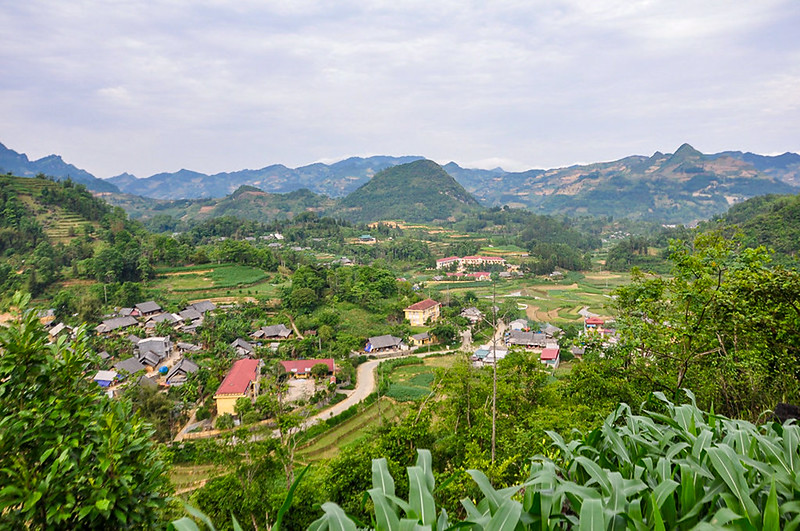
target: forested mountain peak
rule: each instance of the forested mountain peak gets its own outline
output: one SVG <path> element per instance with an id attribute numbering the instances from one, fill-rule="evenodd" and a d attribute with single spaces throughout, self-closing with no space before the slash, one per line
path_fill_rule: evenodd
<path id="1" fill-rule="evenodd" d="M 392 167 L 378 173 L 368 182 L 342 200 L 338 206 L 344 217 L 357 221 L 370 221 L 384 219 L 402 219 L 408 221 L 428 221 L 453 219 L 466 212 L 480 207 L 479 203 L 451 176 L 435 162 L 425 159 Z"/>

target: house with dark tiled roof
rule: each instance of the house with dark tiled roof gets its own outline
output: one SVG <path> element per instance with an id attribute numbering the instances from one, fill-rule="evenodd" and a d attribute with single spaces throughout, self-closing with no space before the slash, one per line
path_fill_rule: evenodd
<path id="1" fill-rule="evenodd" d="M 118 317 L 106 320 L 96 327 L 95 330 L 99 333 L 106 333 L 132 326 L 138 325 L 138 321 L 134 317 L 128 316 L 126 317 Z"/>
<path id="2" fill-rule="evenodd" d="M 135 357 L 132 357 L 118 362 L 112 367 L 118 371 L 123 371 L 132 374 L 142 371 L 144 371 L 146 367 Z"/>
<path id="3" fill-rule="evenodd" d="M 216 309 L 216 305 L 209 300 L 202 300 L 204 301 L 199 301 L 189 305 L 186 309 L 192 309 L 200 313 L 200 314 L 204 314 L 208 312 Z"/>
<path id="4" fill-rule="evenodd" d="M 148 302 L 139 303 L 135 305 L 136 310 L 138 310 L 139 314 L 143 316 L 147 316 L 155 314 L 161 312 L 162 308 L 156 302 L 152 301 L 146 301 Z"/>
<path id="5" fill-rule="evenodd" d="M 240 338 L 238 338 L 231 343 L 231 347 L 233 347 L 239 357 L 252 357 L 255 351 L 253 346 L 248 342 Z"/>
<path id="6" fill-rule="evenodd" d="M 172 386 L 178 386 L 184 383 L 189 375 L 199 371 L 199 366 L 195 363 L 187 358 L 183 358 L 171 368 L 166 377 L 166 384 Z"/>
<path id="7" fill-rule="evenodd" d="M 256 339 L 264 339 L 281 340 L 289 338 L 294 333 L 292 329 L 281 323 L 277 325 L 265 326 L 255 332 L 250 336 Z"/>
<path id="8" fill-rule="evenodd" d="M 406 346 L 402 341 L 402 339 L 391 335 L 384 335 L 380 336 L 370 337 L 364 351 L 371 353 L 400 350 Z"/>
<path id="9" fill-rule="evenodd" d="M 178 313 L 178 315 L 184 323 L 189 323 L 203 319 L 203 314 L 193 308 L 190 307 Z"/>

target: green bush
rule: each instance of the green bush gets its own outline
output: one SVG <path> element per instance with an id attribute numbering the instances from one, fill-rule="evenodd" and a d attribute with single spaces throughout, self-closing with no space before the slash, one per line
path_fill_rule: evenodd
<path id="1" fill-rule="evenodd" d="M 220 430 L 224 430 L 233 428 L 235 424 L 234 421 L 233 416 L 227 413 L 218 417 L 215 423 L 215 429 Z"/>

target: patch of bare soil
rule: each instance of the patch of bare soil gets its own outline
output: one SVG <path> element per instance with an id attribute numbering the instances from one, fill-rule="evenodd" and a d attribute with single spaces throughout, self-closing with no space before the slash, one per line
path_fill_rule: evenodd
<path id="1" fill-rule="evenodd" d="M 213 269 L 202 270 L 180 271 L 164 273 L 161 273 L 160 276 L 174 276 L 197 275 L 209 273 L 213 272 Z"/>
<path id="2" fill-rule="evenodd" d="M 578 283 L 574 283 L 570 285 L 537 285 L 532 289 L 545 291 L 556 290 L 563 290 L 578 289 Z"/>
<path id="3" fill-rule="evenodd" d="M 81 279 L 70 279 L 62 282 L 62 286 L 65 287 L 78 286 L 82 286 L 91 285 L 97 282 L 93 280 Z"/>

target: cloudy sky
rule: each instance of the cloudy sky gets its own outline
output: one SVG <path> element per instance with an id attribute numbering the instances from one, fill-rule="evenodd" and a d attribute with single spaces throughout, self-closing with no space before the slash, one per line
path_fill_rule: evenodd
<path id="1" fill-rule="evenodd" d="M 304 0 L 126 0 L 104 1 L 24 0 L 0 4 L 0 142 L 35 159 L 53 153 L 101 178 L 128 171 L 140 177 L 186 168 L 210 174 L 282 163 L 293 167 L 317 161 L 329 162 L 355 155 L 421 155 L 443 163 L 453 160 L 467 167 L 545 168 L 674 150 L 684 141 L 707 153 L 731 149 L 770 154 L 800 150 L 800 6 L 796 0 L 499 0 L 478 3 L 465 0 L 318 1 Z"/>

